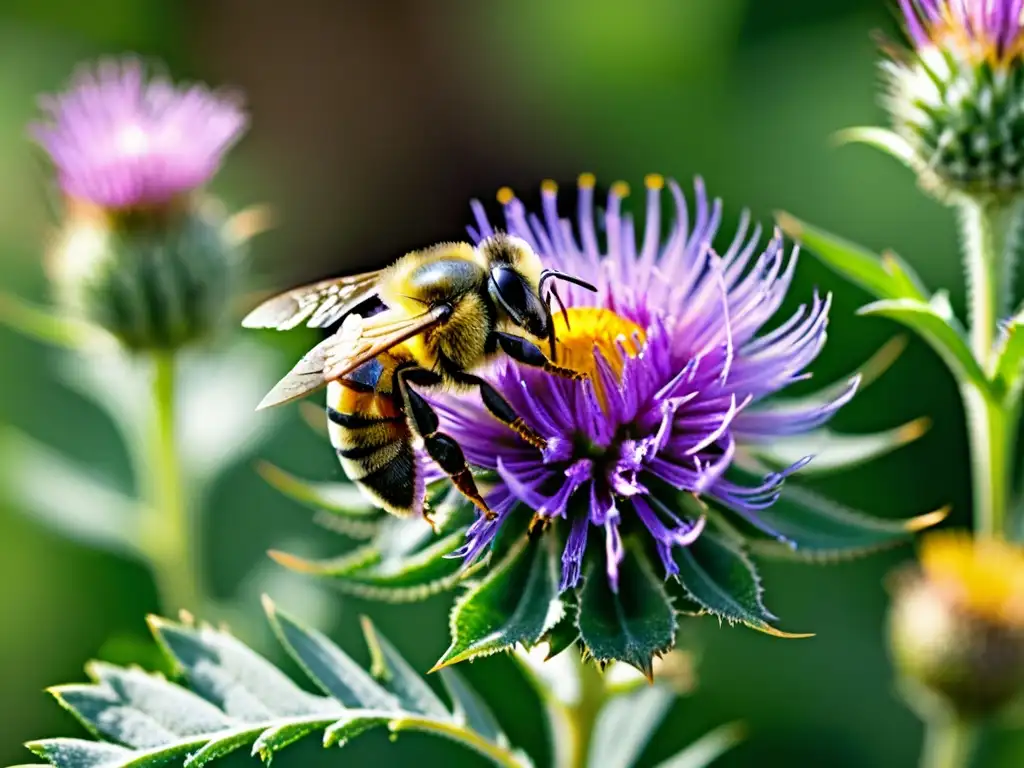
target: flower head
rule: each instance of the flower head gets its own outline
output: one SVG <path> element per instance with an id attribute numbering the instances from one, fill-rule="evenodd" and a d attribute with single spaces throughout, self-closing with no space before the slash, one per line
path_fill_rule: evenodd
<path id="1" fill-rule="evenodd" d="M 663 178 L 648 176 L 646 227 L 638 244 L 632 218 L 621 209 L 628 189 L 622 182 L 612 186 L 603 216 L 594 215 L 594 177 L 580 177 L 577 227 L 559 214 L 554 183 L 544 183 L 541 216 L 533 215 L 507 189 L 499 193 L 508 232 L 526 239 L 549 267 L 569 272 L 598 286 L 596 294 L 568 285 L 564 298 L 568 311 L 557 319 L 558 363 L 589 374 L 584 380 L 568 380 L 503 360 L 487 376 L 531 427 L 547 439 L 546 450 L 537 450 L 488 414 L 478 400 L 444 397 L 438 404 L 445 430 L 458 440 L 471 463 L 494 472 L 498 479 L 488 499 L 495 518 L 476 520 L 460 553 L 471 561 L 485 551 L 510 516 L 533 514 L 535 524 L 559 523 L 565 537 L 560 588 L 564 590 L 579 584 L 589 541 L 604 550 L 604 566 L 613 589 L 617 588 L 626 537 L 638 531 L 657 553 L 667 576 L 678 572 L 677 555 L 701 535 L 704 522 L 697 496 L 734 511 L 755 527 L 774 535 L 757 514 L 776 500 L 785 476 L 804 464 L 800 462 L 751 486 L 735 482 L 728 471 L 743 444 L 799 433 L 821 425 L 854 394 L 855 381 L 828 402 L 778 411 L 765 402 L 773 393 L 802 378 L 824 343 L 829 299 L 816 297 L 783 323 L 764 333 L 786 294 L 796 264 L 777 233 L 763 252 L 758 249 L 759 227 L 750 232 L 747 215 L 728 249 L 720 254 L 711 249 L 720 222 L 720 203 L 710 203 L 698 180 L 693 221 L 679 186 L 668 183 L 675 210 L 666 239 L 661 239 Z M 475 203 L 477 242 L 494 231 L 482 207 Z"/>
<path id="2" fill-rule="evenodd" d="M 915 47 L 921 50 L 934 46 L 956 48 L 966 55 L 974 55 L 1003 67 L 1022 54 L 1024 35 L 1024 0 L 899 0 L 908 33 Z"/>
<path id="3" fill-rule="evenodd" d="M 922 542 L 919 568 L 897 580 L 890 620 L 890 640 L 896 664 L 908 679 L 935 694 L 963 716 L 991 715 L 1024 691 L 1024 549 L 1003 541 L 975 539 L 964 533 L 947 532 L 928 535 Z"/>
<path id="4" fill-rule="evenodd" d="M 159 206 L 204 184 L 216 173 L 222 157 L 244 130 L 247 118 L 234 99 L 215 94 L 199 84 L 179 89 L 163 77 L 147 79 L 142 64 L 134 58 L 107 60 L 80 69 L 66 92 L 40 100 L 45 120 L 31 126 L 31 133 L 55 163 L 61 188 L 67 197 L 107 209 Z"/>
<path id="5" fill-rule="evenodd" d="M 892 49 L 882 67 L 889 87 L 884 103 L 892 117 L 896 140 L 884 143 L 916 169 L 925 188 L 946 199 L 954 192 L 999 201 L 1018 195 L 1024 182 L 1024 0 L 899 0 L 911 51 Z"/>

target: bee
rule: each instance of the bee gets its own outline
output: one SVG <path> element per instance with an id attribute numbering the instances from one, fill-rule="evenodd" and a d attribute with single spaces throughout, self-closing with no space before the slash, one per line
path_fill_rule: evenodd
<path id="1" fill-rule="evenodd" d="M 581 378 L 582 374 L 556 364 L 552 299 L 566 312 L 553 286 L 545 293 L 549 280 L 564 280 L 593 291 L 595 287 L 570 275 L 543 267 L 541 260 L 525 240 L 499 232 L 475 246 L 462 242 L 444 243 L 407 254 L 382 270 L 323 281 L 291 290 L 262 303 L 243 320 L 243 327 L 287 330 L 302 324 L 322 328 L 343 321 L 338 331 L 309 351 L 260 403 L 258 410 L 299 399 L 326 385 L 328 426 L 331 440 L 347 476 L 379 507 L 397 516 L 426 515 L 424 478 L 416 450 L 421 446 L 460 491 L 488 517 L 492 515 L 468 467 L 462 449 L 452 437 L 440 431 L 438 415 L 417 389 L 478 390 L 487 410 L 530 443 L 543 449 L 546 440 L 527 425 L 498 391 L 473 371 L 501 355 L 567 378 Z M 549 343 L 550 357 L 537 344 L 545 339 Z"/>

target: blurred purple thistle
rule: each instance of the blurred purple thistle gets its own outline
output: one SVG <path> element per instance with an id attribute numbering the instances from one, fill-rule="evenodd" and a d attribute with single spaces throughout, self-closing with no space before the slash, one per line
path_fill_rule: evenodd
<path id="1" fill-rule="evenodd" d="M 159 206 L 206 183 L 218 169 L 223 155 L 245 130 L 247 118 L 235 97 L 216 94 L 200 84 L 177 88 L 165 77 L 146 79 L 143 64 L 133 57 L 103 60 L 96 65 L 80 67 L 66 92 L 40 99 L 45 120 L 31 125 L 31 134 L 53 159 L 61 188 L 67 197 L 110 209 L 122 209 L 140 206 Z"/>
<path id="2" fill-rule="evenodd" d="M 613 184 L 600 222 L 594 211 L 594 177 L 586 174 L 580 177 L 577 226 L 558 214 L 555 184 L 543 184 L 542 215 L 530 214 L 508 189 L 499 193 L 508 231 L 528 241 L 549 267 L 573 274 L 599 286 L 596 295 L 572 286 L 565 287 L 570 326 L 557 314 L 559 363 L 589 373 L 585 381 L 568 381 L 503 359 L 487 376 L 533 428 L 549 439 L 546 451 L 535 449 L 490 416 L 477 399 L 443 397 L 437 403 L 446 431 L 458 440 L 472 464 L 496 472 L 499 480 L 487 499 L 496 519 L 478 518 L 459 553 L 470 563 L 488 548 L 505 520 L 521 505 L 533 510 L 536 523 L 564 518 L 569 526 L 562 558 L 562 590 L 578 585 L 592 527 L 604 540 L 606 572 L 614 590 L 623 553 L 622 534 L 644 529 L 652 539 L 668 576 L 679 571 L 672 550 L 692 544 L 702 532 L 704 517 L 682 509 L 681 494 L 699 495 L 735 511 L 759 530 L 778 535 L 759 520 L 758 512 L 776 501 L 785 477 L 806 463 L 805 459 L 749 488 L 726 478 L 738 446 L 811 430 L 823 424 L 855 394 L 856 380 L 827 402 L 775 410 L 763 400 L 800 378 L 823 346 L 830 299 L 818 297 L 770 333 L 757 336 L 782 303 L 796 267 L 796 251 L 787 259 L 780 233 L 776 233 L 765 251 L 759 251 L 760 227 L 750 230 L 747 213 L 729 248 L 720 256 L 710 247 L 720 222 L 721 202 L 709 203 L 701 180 L 696 181 L 693 222 L 678 184 L 668 182 L 676 214 L 665 241 L 661 236 L 663 178 L 648 176 L 646 227 L 638 247 L 632 216 L 621 211 L 628 186 Z M 481 204 L 473 202 L 477 225 L 469 231 L 476 242 L 494 232 Z"/>
<path id="3" fill-rule="evenodd" d="M 947 35 L 955 35 L 963 42 L 972 42 L 983 46 L 986 54 L 998 61 L 1005 61 L 1021 53 L 1021 41 L 1024 28 L 1024 0 L 899 0 L 909 36 L 917 49 L 943 43 Z"/>

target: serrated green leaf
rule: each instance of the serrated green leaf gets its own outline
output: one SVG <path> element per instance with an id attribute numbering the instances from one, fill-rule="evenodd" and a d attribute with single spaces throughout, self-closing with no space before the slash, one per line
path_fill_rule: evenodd
<path id="1" fill-rule="evenodd" d="M 440 670 L 441 679 L 452 702 L 453 709 L 452 716 L 455 721 L 464 725 L 490 742 L 501 745 L 508 745 L 508 739 L 493 713 L 476 691 L 469 687 L 462 676 L 454 670 L 446 668 Z"/>
<path id="2" fill-rule="evenodd" d="M 869 316 L 881 316 L 893 319 L 918 332 L 940 356 L 960 383 L 971 382 L 983 391 L 989 391 L 991 387 L 987 378 L 972 353 L 962 331 L 947 309 L 947 302 L 939 295 L 929 303 L 909 298 L 878 301 L 862 307 L 858 313 Z"/>
<path id="3" fill-rule="evenodd" d="M 271 720 L 280 716 L 301 716 L 321 713 L 329 700 L 309 694 L 299 688 L 282 672 L 231 635 L 208 627 L 193 627 L 172 623 L 157 617 L 149 617 L 150 626 L 158 640 L 178 663 L 194 691 L 232 717 L 249 722 Z"/>
<path id="4" fill-rule="evenodd" d="M 371 654 L 371 675 L 397 699 L 402 708 L 408 711 L 442 719 L 450 718 L 448 710 L 429 685 L 417 674 L 391 644 L 376 629 L 368 617 L 362 617 L 362 626 L 365 639 Z"/>
<path id="5" fill-rule="evenodd" d="M 686 594 L 708 613 L 731 622 L 740 622 L 752 628 L 778 637 L 801 637 L 782 632 L 769 624 L 776 618 L 765 608 L 762 599 L 762 588 L 755 566 L 736 544 L 710 530 L 705 530 L 695 542 L 687 547 L 678 547 L 673 550 L 674 559 L 679 568 L 678 579 Z"/>
<path id="6" fill-rule="evenodd" d="M 587 768 L 630 768 L 635 762 L 671 707 L 676 697 L 673 691 L 664 685 L 651 685 L 617 696 L 609 701 L 599 712 L 588 751 Z"/>
<path id="7" fill-rule="evenodd" d="M 869 434 L 840 434 L 828 429 L 817 430 L 800 435 L 779 437 L 769 443 L 748 445 L 745 449 L 767 463 L 774 469 L 789 467 L 807 456 L 813 456 L 813 460 L 801 469 L 801 475 L 820 474 L 847 469 L 872 461 L 916 440 L 926 432 L 930 424 L 928 418 L 920 418 L 891 430 Z"/>
<path id="8" fill-rule="evenodd" d="M 777 213 L 778 226 L 789 236 L 802 244 L 828 266 L 842 276 L 861 287 L 875 297 L 882 299 L 914 299 L 925 301 L 927 295 L 920 280 L 909 265 L 894 254 L 878 255 L 862 247 L 800 220 L 787 213 Z"/>
<path id="9" fill-rule="evenodd" d="M 159 677 L 137 669 L 124 669 L 101 663 L 89 665 L 89 674 L 99 684 L 61 686 L 51 689 L 51 693 L 92 732 L 115 742 L 137 749 L 153 749 L 183 738 L 230 728 L 232 722 L 220 710 L 194 694 Z"/>
<path id="10" fill-rule="evenodd" d="M 435 665 L 434 670 L 463 661 L 510 649 L 519 644 L 531 646 L 563 617 L 564 610 L 559 594 L 559 570 L 552 536 L 523 537 L 502 560 L 490 570 L 484 580 L 470 589 L 455 602 L 450 618 L 451 645 Z"/>
<path id="11" fill-rule="evenodd" d="M 756 513 L 760 522 L 794 544 L 790 547 L 778 541 L 755 538 L 749 541 L 750 549 L 757 554 L 815 562 L 827 562 L 855 557 L 910 541 L 915 534 L 942 521 L 949 512 L 946 508 L 908 519 L 889 520 L 873 517 L 834 502 L 819 494 L 788 482 L 783 488 L 779 499 L 770 507 Z"/>
<path id="12" fill-rule="evenodd" d="M 592 564 L 588 569 L 582 586 L 578 592 L 578 613 L 577 622 L 581 641 L 587 653 L 600 663 L 620 661 L 633 665 L 651 679 L 653 658 L 673 646 L 677 626 L 673 606 L 661 579 L 655 575 L 646 557 L 631 546 L 627 550 L 619 569 L 618 592 L 613 592 L 608 578 L 602 569 Z"/>
<path id="13" fill-rule="evenodd" d="M 345 482 L 316 482 L 304 480 L 283 470 L 268 462 L 258 462 L 257 471 L 266 482 L 285 495 L 302 504 L 346 518 L 354 518 L 362 520 L 380 518 L 384 513 L 364 496 L 353 483 Z"/>
<path id="14" fill-rule="evenodd" d="M 543 634 L 539 642 L 546 642 L 548 646 L 547 660 L 552 659 L 573 645 L 579 638 L 579 630 L 577 624 L 577 616 L 578 610 L 574 604 L 566 605 L 565 615 L 553 627 Z M 563 603 L 568 596 L 562 595 Z"/>
<path id="15" fill-rule="evenodd" d="M 724 725 L 714 729 L 667 760 L 658 764 L 655 768 L 705 768 L 742 741 L 745 735 L 745 729 L 742 723 L 737 722 Z"/>
<path id="16" fill-rule="evenodd" d="M 325 693 L 341 702 L 346 707 L 395 711 L 399 709 L 397 699 L 378 685 L 369 674 L 338 647 L 317 630 L 305 627 L 290 616 L 276 608 L 272 601 L 265 599 L 264 606 L 272 625 L 282 644 L 306 673 Z"/>
<path id="17" fill-rule="evenodd" d="M 456 677 L 445 677 L 456 705 L 452 715 L 420 678 L 417 686 L 411 668 L 388 642 L 368 629 L 373 655 L 383 675 L 385 665 L 391 686 L 401 697 L 386 691 L 323 635 L 303 627 L 269 603 L 266 607 L 275 631 L 302 667 L 312 673 L 317 684 L 344 700 L 378 707 L 347 709 L 339 698 L 314 696 L 299 689 L 277 669 L 222 630 L 152 618 L 149 626 L 193 686 L 192 692 L 155 674 L 98 663 L 89 667 L 96 683 L 55 688 L 62 703 L 98 734 L 123 741 L 131 747 L 77 739 L 55 739 L 33 742 L 27 746 L 51 764 L 73 768 L 199 768 L 248 746 L 266 762 L 290 744 L 322 730 L 324 746 L 343 743 L 373 727 L 385 725 L 393 732 L 416 730 L 453 740 L 505 768 L 531 768 L 529 757 L 511 748 L 484 703 Z M 402 705 L 405 700 L 415 705 L 419 712 Z"/>
<path id="18" fill-rule="evenodd" d="M 364 546 L 338 558 L 316 561 L 276 551 L 270 552 L 270 556 L 280 564 L 294 571 L 330 579 L 332 585 L 345 592 L 366 598 L 392 602 L 403 602 L 420 600 L 453 587 L 470 574 L 459 558 L 447 557 L 463 544 L 463 530 L 429 542 L 423 549 L 411 551 L 381 552 L 375 544 Z"/>
<path id="19" fill-rule="evenodd" d="M 133 754 L 131 750 L 111 744 L 70 738 L 58 738 L 30 742 L 26 746 L 36 755 L 61 768 L 104 768 L 123 765 L 126 759 L 130 759 Z"/>

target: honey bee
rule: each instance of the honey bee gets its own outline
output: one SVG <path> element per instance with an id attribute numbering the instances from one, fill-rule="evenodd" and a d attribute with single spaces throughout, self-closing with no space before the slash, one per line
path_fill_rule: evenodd
<path id="1" fill-rule="evenodd" d="M 450 478 L 456 488 L 488 516 L 492 515 L 477 487 L 458 442 L 439 430 L 439 417 L 417 389 L 478 390 L 487 410 L 533 445 L 544 448 L 544 438 L 528 426 L 498 391 L 473 371 L 500 355 L 563 377 L 580 378 L 582 374 L 554 363 L 556 344 L 551 301 L 561 302 L 553 287 L 544 293 L 548 281 L 561 279 L 594 291 L 595 287 L 572 276 L 545 268 L 526 240 L 499 232 L 474 247 L 467 243 L 445 243 L 407 254 L 383 270 L 318 282 L 289 291 L 262 303 L 243 320 L 243 327 L 288 330 L 305 322 L 308 327 L 326 327 L 344 319 L 338 331 L 309 351 L 260 403 L 258 410 L 292 401 L 327 385 L 327 412 L 330 437 L 347 476 L 378 506 L 395 515 L 427 514 L 425 484 L 415 450 L 420 446 Z M 550 358 L 537 344 L 545 339 L 550 345 Z M 360 308 L 378 304 L 376 313 L 362 313 Z"/>

